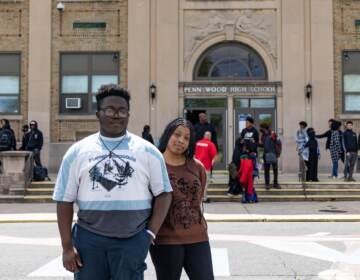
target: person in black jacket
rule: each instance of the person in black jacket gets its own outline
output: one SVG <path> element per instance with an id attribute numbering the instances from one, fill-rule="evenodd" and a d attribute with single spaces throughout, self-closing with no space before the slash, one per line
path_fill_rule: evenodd
<path id="1" fill-rule="evenodd" d="M 38 125 L 36 121 L 32 120 L 30 123 L 30 130 L 29 132 L 25 134 L 25 138 L 24 145 L 26 151 L 32 151 L 33 153 L 35 164 L 38 166 L 42 166 L 41 161 L 40 152 L 42 148 L 43 144 L 43 136 L 42 132 L 38 129 Z"/>
<path id="2" fill-rule="evenodd" d="M 154 141 L 152 136 L 150 132 L 150 127 L 149 125 L 145 125 L 142 132 L 142 138 L 153 144 L 154 144 Z"/>
<path id="3" fill-rule="evenodd" d="M 211 139 L 211 140 L 215 145 L 218 151 L 217 134 L 215 128 L 212 124 L 208 122 L 207 116 L 205 113 L 201 113 L 197 116 L 199 117 L 199 122 L 194 126 L 196 138 L 196 142 L 203 139 L 203 137 L 206 131 L 210 131 L 212 136 Z"/>
<path id="4" fill-rule="evenodd" d="M 240 137 L 245 145 L 251 150 L 249 151 L 257 154 L 257 147 L 259 143 L 259 134 L 255 127 L 254 126 L 254 119 L 251 117 L 247 117 L 246 120 L 246 126 L 242 131 Z"/>
<path id="5" fill-rule="evenodd" d="M 329 119 L 328 122 L 329 130 L 328 130 L 322 134 L 316 135 L 316 138 L 326 138 L 326 150 L 330 149 L 331 133 L 331 127 L 333 123 L 333 122 L 337 121 L 333 119 Z"/>
<path id="6" fill-rule="evenodd" d="M 281 143 L 274 131 L 272 131 L 267 123 L 261 123 L 260 128 L 261 136 L 259 146 L 264 148 L 263 158 L 264 164 L 264 168 L 265 182 L 266 190 L 270 190 L 270 167 L 272 167 L 273 171 L 274 178 L 273 183 L 273 188 L 278 189 L 282 189 L 278 182 L 278 158 L 280 154 L 278 147 Z"/>
<path id="7" fill-rule="evenodd" d="M 9 137 L 10 135 L 8 150 L 16 150 L 16 139 L 14 130 L 11 128 L 10 123 L 8 119 L 1 119 L 1 129 L 9 132 Z"/>
<path id="8" fill-rule="evenodd" d="M 344 179 L 345 181 L 349 181 L 351 182 L 356 180 L 353 177 L 353 173 L 355 164 L 357 159 L 357 153 L 359 148 L 358 143 L 358 141 L 356 133 L 352 130 L 353 126 L 353 125 L 352 121 L 347 121 L 346 124 L 346 129 L 343 134 L 343 141 L 345 153 L 345 158 Z"/>
<path id="9" fill-rule="evenodd" d="M 307 129 L 307 134 L 309 139 L 305 146 L 308 150 L 308 159 L 309 160 L 305 161 L 307 168 L 306 177 L 306 181 L 312 181 L 317 182 L 319 181 L 318 176 L 318 162 L 320 153 L 319 150 L 318 143 L 315 137 L 315 131 L 312 127 Z"/>

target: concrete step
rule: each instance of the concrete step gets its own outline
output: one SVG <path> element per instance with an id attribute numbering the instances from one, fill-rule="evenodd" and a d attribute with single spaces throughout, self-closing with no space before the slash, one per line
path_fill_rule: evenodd
<path id="1" fill-rule="evenodd" d="M 0 203 L 23 203 L 24 201 L 24 196 L 22 195 L 0 195 Z"/>
<path id="2" fill-rule="evenodd" d="M 340 196 L 347 195 L 360 195 L 360 189 L 306 189 L 305 191 L 302 189 L 274 189 L 266 190 L 265 188 L 261 187 L 260 188 L 256 188 L 258 195 L 276 195 L 280 196 L 295 195 L 336 195 Z M 208 189 L 208 194 L 211 195 L 222 195 L 227 194 L 228 188 L 211 188 L 213 189 Z"/>
<path id="3" fill-rule="evenodd" d="M 49 203 L 54 202 L 51 195 L 26 195 L 23 200 L 24 203 Z"/>
<path id="4" fill-rule="evenodd" d="M 264 188 L 256 188 L 256 192 L 259 194 L 276 195 L 303 195 L 304 193 L 305 192 L 301 189 L 283 189 L 277 190 L 279 189 L 273 189 L 267 190 Z M 227 194 L 228 188 L 211 188 L 213 189 L 208 189 L 208 195 L 222 195 Z M 360 195 L 360 190 L 359 193 Z"/>
<path id="5" fill-rule="evenodd" d="M 258 195 L 259 202 L 285 202 L 294 201 L 360 201 L 360 195 L 341 195 L 343 196 L 335 195 L 288 195 L 284 196 L 274 195 Z M 241 202 L 241 195 L 233 197 L 229 197 L 226 195 L 208 195 L 209 199 L 214 202 Z"/>
<path id="6" fill-rule="evenodd" d="M 39 182 L 31 182 L 31 184 L 29 188 L 33 189 L 38 188 L 51 188 L 53 189 L 55 185 L 55 181 L 43 181 Z"/>
<path id="7" fill-rule="evenodd" d="M 28 188 L 26 191 L 26 195 L 52 195 L 54 190 L 53 188 Z"/>
<path id="8" fill-rule="evenodd" d="M 7 194 L 12 195 L 20 195 L 20 196 L 25 194 L 25 192 L 24 188 L 21 188 L 13 187 L 9 189 L 9 193 Z"/>
<path id="9" fill-rule="evenodd" d="M 322 184 L 316 183 L 310 183 L 302 184 L 294 182 L 290 182 L 286 183 L 280 182 L 282 189 L 304 189 L 302 188 L 311 189 L 359 189 L 360 191 L 360 184 L 358 183 L 340 182 L 342 183 L 320 183 Z M 209 189 L 228 188 L 228 184 L 216 184 L 212 183 L 214 184 L 209 184 L 208 190 Z M 255 188 L 265 188 L 265 184 L 263 183 L 255 183 Z"/>

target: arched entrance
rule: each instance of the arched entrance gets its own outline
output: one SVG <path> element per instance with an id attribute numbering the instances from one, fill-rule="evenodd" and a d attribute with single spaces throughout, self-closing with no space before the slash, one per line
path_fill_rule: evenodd
<path id="1" fill-rule="evenodd" d="M 206 113 L 210 122 L 214 125 L 217 132 L 220 158 L 220 162 L 216 165 L 215 169 L 225 169 L 227 164 L 231 159 L 229 145 L 233 145 L 234 141 L 239 135 L 244 125 L 244 119 L 249 115 L 253 116 L 257 125 L 265 121 L 271 123 L 272 128 L 276 129 L 276 94 L 277 88 L 275 84 L 268 81 L 268 71 L 264 61 L 257 51 L 245 44 L 238 42 L 230 42 L 228 41 L 215 44 L 203 52 L 199 57 L 193 69 L 193 73 L 192 82 L 186 82 L 182 83 L 182 91 L 184 98 L 184 114 L 192 123 L 198 123 L 198 114 L 204 112 Z"/>

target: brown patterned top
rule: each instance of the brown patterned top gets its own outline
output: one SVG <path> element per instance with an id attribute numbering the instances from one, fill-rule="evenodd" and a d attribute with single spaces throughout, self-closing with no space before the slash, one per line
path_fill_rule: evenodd
<path id="1" fill-rule="evenodd" d="M 167 164 L 167 169 L 173 191 L 173 199 L 167 216 L 161 228 L 156 237 L 155 244 L 188 244 L 206 241 L 208 240 L 207 225 L 202 212 L 202 199 L 204 192 L 206 181 L 206 173 L 202 164 L 196 160 L 192 160 L 186 164 L 179 166 L 172 166 Z"/>

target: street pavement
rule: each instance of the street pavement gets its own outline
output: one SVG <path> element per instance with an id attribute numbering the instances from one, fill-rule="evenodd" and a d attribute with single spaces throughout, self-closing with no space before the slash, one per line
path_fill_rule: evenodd
<path id="1" fill-rule="evenodd" d="M 208 221 L 210 241 L 211 242 L 215 279 L 226 280 L 234 279 L 249 280 L 287 280 L 291 279 L 312 280 L 360 280 L 360 236 L 359 232 L 360 220 L 360 202 L 353 201 L 349 202 L 332 201 L 334 202 L 293 202 L 246 204 L 231 202 L 204 204 L 204 212 Z M 71 279 L 71 275 L 62 268 L 60 241 L 56 223 L 56 204 L 0 204 L 0 280 L 64 280 Z M 147 259 L 148 268 L 144 278 L 151 280 L 156 279 L 151 260 Z M 184 273 L 183 279 L 187 279 Z"/>
<path id="2" fill-rule="evenodd" d="M 356 229 L 360 227 L 360 223 L 284 223 L 209 223 L 209 231 L 212 253 L 215 279 L 224 280 L 288 280 L 292 279 L 305 280 L 353 280 L 360 279 L 360 235 Z M 62 269 L 60 240 L 58 235 L 56 223 L 17 223 L 13 224 L 3 223 L 0 227 L 0 248 L 1 252 L 0 273 L 0 280 L 64 280 L 71 279 L 71 274 Z M 156 280 L 151 259 L 147 258 L 148 269 L 145 274 L 145 279 Z M 188 279 L 183 272 L 183 279 Z"/>
<path id="3" fill-rule="evenodd" d="M 276 222 L 287 221 L 300 222 L 339 221 L 360 222 L 360 201 L 334 201 L 330 202 L 263 202 L 255 204 L 243 204 L 236 202 L 220 202 L 204 204 L 204 210 L 206 218 L 209 222 Z M 56 221 L 56 204 L 52 203 L 44 204 L 23 204 L 0 204 L 0 223 L 9 222 L 52 222 Z"/>

